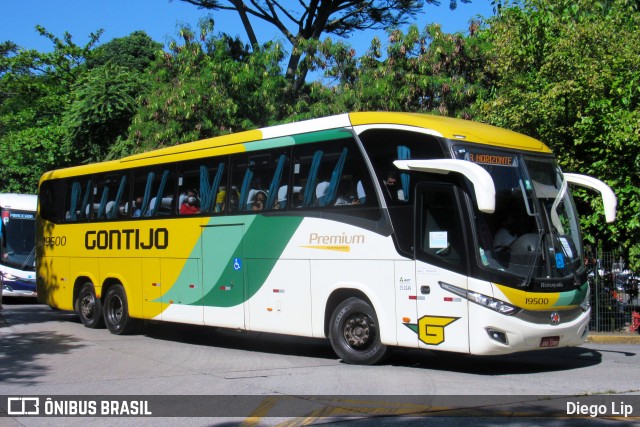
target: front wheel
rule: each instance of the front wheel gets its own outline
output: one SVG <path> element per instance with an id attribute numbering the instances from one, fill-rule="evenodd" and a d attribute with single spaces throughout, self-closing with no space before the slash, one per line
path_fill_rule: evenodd
<path id="1" fill-rule="evenodd" d="M 345 363 L 366 365 L 370 365 L 380 362 L 385 356 L 387 352 L 387 347 L 381 343 L 378 321 L 375 311 L 368 303 L 358 298 L 353 297 L 347 299 L 337 306 L 332 315 L 329 330 L 329 338 L 334 351 Z"/>
<path id="2" fill-rule="evenodd" d="M 123 286 L 119 284 L 110 287 L 105 297 L 104 304 L 104 320 L 107 327 L 112 334 L 120 335 L 129 333 L 135 329 L 136 323 L 136 319 L 129 317 L 128 310 L 128 306 L 126 294 Z"/>
<path id="3" fill-rule="evenodd" d="M 104 327 L 103 312 L 102 302 L 96 296 L 93 284 L 88 282 L 83 284 L 75 302 L 75 310 L 79 316 L 81 321 L 85 327 L 94 329 Z"/>

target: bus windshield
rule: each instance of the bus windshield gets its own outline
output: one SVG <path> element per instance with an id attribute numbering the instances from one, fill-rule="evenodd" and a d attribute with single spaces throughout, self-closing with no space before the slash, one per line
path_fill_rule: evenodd
<path id="1" fill-rule="evenodd" d="M 458 157 L 481 165 L 492 175 L 496 190 L 496 208 L 493 214 L 479 213 L 476 219 L 479 255 L 482 264 L 485 268 L 498 270 L 525 277 L 527 281 L 537 278 L 551 279 L 571 277 L 582 265 L 582 257 L 578 215 L 560 169 L 552 157 L 532 156 L 494 150 L 457 148 Z"/>
<path id="2" fill-rule="evenodd" d="M 33 271 L 35 268 L 35 216 L 34 212 L 11 210 L 6 209 L 2 211 L 2 245 L 0 245 L 0 253 L 2 264 L 20 269 Z"/>

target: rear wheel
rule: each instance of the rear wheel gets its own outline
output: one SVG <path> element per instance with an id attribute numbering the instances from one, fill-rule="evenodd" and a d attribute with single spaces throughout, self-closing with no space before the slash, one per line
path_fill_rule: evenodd
<path id="1" fill-rule="evenodd" d="M 110 287 L 105 297 L 104 304 L 104 320 L 107 327 L 112 334 L 120 335 L 129 333 L 133 331 L 137 324 L 136 319 L 129 317 L 128 310 L 128 304 L 126 294 L 123 286 L 119 284 Z"/>
<path id="2" fill-rule="evenodd" d="M 82 322 L 85 327 L 94 329 L 104 327 L 103 310 L 102 303 L 96 296 L 93 284 L 90 282 L 86 282 L 80 289 L 80 291 L 75 303 L 75 310 L 78 314 Z"/>
<path id="3" fill-rule="evenodd" d="M 329 338 L 334 351 L 345 363 L 366 365 L 370 365 L 380 362 L 385 356 L 387 352 L 387 347 L 381 343 L 378 322 L 376 314 L 372 307 L 366 302 L 358 298 L 353 297 L 347 299 L 337 306 L 332 315 L 329 331 Z"/>

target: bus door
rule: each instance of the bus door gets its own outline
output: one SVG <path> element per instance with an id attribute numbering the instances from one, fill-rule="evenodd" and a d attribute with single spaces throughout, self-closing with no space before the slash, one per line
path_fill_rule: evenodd
<path id="1" fill-rule="evenodd" d="M 461 198 L 455 185 L 441 183 L 420 183 L 416 188 L 415 236 L 416 278 L 417 325 L 416 330 L 421 348 L 461 352 L 469 352 L 468 325 L 468 301 L 446 289 L 452 286 L 467 291 L 467 258 L 463 222 L 460 215 L 468 210 L 463 209 L 460 202 Z"/>
<path id="2" fill-rule="evenodd" d="M 240 224 L 208 226 L 203 228 L 202 239 L 202 268 L 204 292 L 203 304 L 204 308 L 204 324 L 214 326 L 245 329 L 245 307 L 246 293 L 244 276 L 245 269 L 243 243 L 244 225 Z"/>

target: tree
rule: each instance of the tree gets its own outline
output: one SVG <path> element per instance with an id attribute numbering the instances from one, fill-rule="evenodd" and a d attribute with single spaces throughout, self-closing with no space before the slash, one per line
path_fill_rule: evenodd
<path id="1" fill-rule="evenodd" d="M 317 45 L 315 52 L 309 52 L 305 59 L 310 69 L 324 70 L 325 79 L 333 79 L 332 83 L 326 86 L 314 81 L 305 88 L 293 110 L 298 113 L 295 118 L 309 118 L 351 111 L 366 111 L 377 110 L 417 112 L 466 118 L 472 117 L 470 107 L 478 95 L 485 87 L 483 68 L 486 41 L 478 35 L 479 22 L 470 22 L 469 35 L 443 33 L 439 25 L 428 25 L 422 32 L 412 25 L 406 32 L 395 30 L 389 33 L 389 42 L 383 53 L 381 41 L 375 37 L 367 53 L 359 58 L 348 44 L 327 39 Z"/>
<path id="2" fill-rule="evenodd" d="M 138 108 L 136 98 L 143 90 L 145 83 L 142 73 L 108 62 L 106 64 L 90 70 L 83 74 L 72 87 L 70 104 L 63 114 L 63 119 L 62 123 L 66 130 L 66 136 L 63 150 L 73 163 L 79 163 L 103 160 L 118 137 L 125 136 L 133 116 Z"/>
<path id="3" fill-rule="evenodd" d="M 424 3 L 436 5 L 440 4 L 439 0 L 416 1 L 412 0 L 321 0 L 299 1 L 297 9 L 291 10 L 291 2 L 275 0 L 221 0 L 181 0 L 202 8 L 211 10 L 236 11 L 240 17 L 252 47 L 256 50 L 259 44 L 249 17 L 257 18 L 275 27 L 291 45 L 292 50 L 286 69 L 286 78 L 294 84 L 294 92 L 298 91 L 303 85 L 309 70 L 300 63 L 304 50 L 300 48 L 305 41 L 320 40 L 323 34 L 334 34 L 344 38 L 355 32 L 370 29 L 384 29 L 401 25 L 422 10 Z M 457 6 L 457 0 L 450 0 L 450 8 L 454 10 Z M 460 0 L 466 4 L 472 0 Z"/>
<path id="4" fill-rule="evenodd" d="M 126 138 L 128 128 L 139 107 L 137 97 L 148 87 L 150 75 L 145 72 L 157 55 L 161 55 L 162 45 L 152 40 L 146 33 L 139 31 L 124 37 L 114 39 L 92 50 L 87 57 L 82 74 L 71 87 L 70 96 L 70 103 L 63 113 L 63 122 L 67 135 L 63 148 L 73 163 L 79 163 L 103 160 L 119 138 Z"/>
<path id="5" fill-rule="evenodd" d="M 35 29 L 43 36 L 48 38 L 53 44 L 53 51 L 45 53 L 22 49 L 9 41 L 0 45 L 0 155 L 3 160 L 3 166 L 0 170 L 0 191 L 36 192 L 39 177 L 46 170 L 67 165 L 67 159 L 62 149 L 67 132 L 61 122 L 61 117 L 69 102 L 69 94 L 72 86 L 82 71 L 81 66 L 100 36 L 100 32 L 91 35 L 89 42 L 83 46 L 77 46 L 67 32 L 61 40 L 39 26 Z"/>
<path id="6" fill-rule="evenodd" d="M 125 67 L 132 71 L 144 72 L 154 60 L 158 52 L 162 50 L 162 44 L 154 41 L 143 31 L 136 31 L 125 37 L 117 38 L 97 47 L 91 52 L 91 56 L 87 59 L 86 64 L 88 69 L 99 67 L 108 63 Z"/>
<path id="7" fill-rule="evenodd" d="M 490 20 L 486 34 L 493 47 L 486 63 L 487 76 L 492 76 L 491 90 L 484 93 L 473 109 L 480 119 L 536 137 L 550 145 L 558 155 L 560 163 L 565 171 L 586 173 L 604 180 L 615 190 L 619 203 L 619 213 L 615 225 L 605 225 L 598 199 L 580 191 L 580 202 L 591 206 L 592 212 L 582 218 L 586 241 L 604 243 L 609 250 L 620 246 L 628 251 L 632 266 L 640 268 L 640 108 L 640 54 L 640 15 L 637 2 L 632 0 L 523 0 L 512 3 L 513 7 L 503 7 L 497 17 Z"/>
<path id="8" fill-rule="evenodd" d="M 211 37 L 212 21 L 202 21 L 197 35 L 189 28 L 181 28 L 182 43 L 173 42 L 163 56 L 157 58 L 150 68 L 151 81 L 149 89 L 139 99 L 140 106 L 128 131 L 128 138 L 120 142 L 111 153 L 113 157 L 215 136 L 268 125 L 287 115 L 289 111 L 282 100 L 287 86 L 279 65 L 283 55 L 278 44 L 273 44 L 251 54 L 240 41 L 227 36 Z"/>

